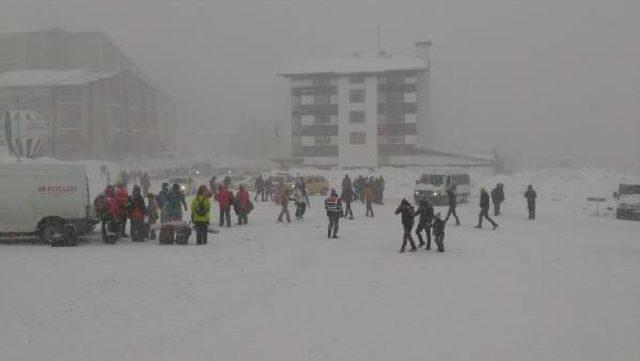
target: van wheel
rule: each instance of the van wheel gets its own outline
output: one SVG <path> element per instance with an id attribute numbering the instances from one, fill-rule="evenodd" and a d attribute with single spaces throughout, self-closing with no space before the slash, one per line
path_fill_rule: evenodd
<path id="1" fill-rule="evenodd" d="M 64 226 L 63 230 L 64 234 L 63 239 L 65 248 L 66 247 L 73 247 L 77 246 L 78 234 L 76 227 L 70 224 L 68 224 Z"/>
<path id="2" fill-rule="evenodd" d="M 41 226 L 40 236 L 43 241 L 49 243 L 53 247 L 59 247 L 64 245 L 64 241 L 63 226 L 59 223 L 47 223 Z"/>

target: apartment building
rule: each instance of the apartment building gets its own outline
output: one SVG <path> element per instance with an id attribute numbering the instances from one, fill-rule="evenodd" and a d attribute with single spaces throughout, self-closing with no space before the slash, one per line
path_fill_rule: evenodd
<path id="1" fill-rule="evenodd" d="M 373 56 L 354 55 L 348 58 L 325 60 L 297 61 L 281 69 L 278 74 L 289 79 L 291 91 L 292 157 L 303 158 L 304 165 L 319 166 L 338 166 L 342 168 L 371 167 L 386 165 L 411 165 L 419 151 L 419 146 L 428 143 L 430 128 L 428 115 L 429 105 L 429 42 L 417 42 L 415 55 L 398 55 L 382 52 Z"/>

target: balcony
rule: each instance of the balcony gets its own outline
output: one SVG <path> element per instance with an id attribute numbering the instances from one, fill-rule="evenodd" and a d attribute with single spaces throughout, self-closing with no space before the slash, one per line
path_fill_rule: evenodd
<path id="1" fill-rule="evenodd" d="M 408 93 L 415 92 L 416 92 L 417 88 L 416 84 L 414 83 L 402 83 L 400 84 L 378 84 L 378 92 L 381 93 L 392 92 L 403 93 L 410 92 Z"/>
<path id="2" fill-rule="evenodd" d="M 402 113 L 400 114 L 413 113 L 417 112 L 417 103 L 411 103 L 399 102 L 397 103 L 378 103 L 378 114 L 391 114 L 396 113 L 394 114 Z"/>
<path id="3" fill-rule="evenodd" d="M 389 136 L 398 135 L 417 135 L 417 124 L 413 123 L 378 123 L 378 135 L 391 135 Z"/>
<path id="4" fill-rule="evenodd" d="M 338 135 L 338 124 L 316 124 L 314 125 L 303 125 L 299 127 L 294 128 L 294 133 L 298 135 L 311 136 L 331 136 Z"/>
<path id="5" fill-rule="evenodd" d="M 300 105 L 296 106 L 293 110 L 292 115 L 296 116 L 299 115 L 338 115 L 338 104 L 314 104 L 312 105 Z"/>
<path id="6" fill-rule="evenodd" d="M 313 146 L 298 146 L 294 147 L 292 152 L 294 157 L 311 157 L 315 156 L 318 157 L 322 156 L 329 157 L 338 157 L 338 145 L 315 145 Z"/>

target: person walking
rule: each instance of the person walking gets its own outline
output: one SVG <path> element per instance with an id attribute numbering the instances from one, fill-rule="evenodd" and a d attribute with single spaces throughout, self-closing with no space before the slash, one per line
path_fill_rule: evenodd
<path id="1" fill-rule="evenodd" d="M 535 190 L 533 189 L 532 185 L 528 185 L 527 191 L 525 192 L 524 197 L 525 197 L 527 201 L 528 215 L 528 219 L 531 220 L 535 220 L 536 202 L 537 194 Z"/>
<path id="2" fill-rule="evenodd" d="M 210 218 L 211 204 L 209 199 L 211 194 L 205 185 L 201 185 L 198 189 L 195 197 L 191 203 L 191 220 L 195 227 L 196 233 L 196 245 L 202 245 L 207 244 L 208 233 L 208 229 Z"/>
<path id="3" fill-rule="evenodd" d="M 344 217 L 349 219 L 352 220 L 354 219 L 353 212 L 351 206 L 351 204 L 354 200 L 354 192 L 351 185 L 351 182 L 350 182 L 344 186 L 343 187 L 341 197 L 345 204 L 345 208 Z"/>
<path id="4" fill-rule="evenodd" d="M 264 190 L 265 184 L 264 180 L 260 174 L 256 179 L 254 186 L 255 186 L 256 193 L 254 199 L 254 201 L 256 201 L 260 198 L 263 203 L 265 200 L 265 194 Z"/>
<path id="5" fill-rule="evenodd" d="M 226 220 L 227 227 L 231 228 L 231 216 L 230 212 L 233 201 L 233 193 L 224 184 L 218 185 L 217 199 L 219 206 L 220 211 L 219 220 L 219 226 L 223 227 Z"/>
<path id="6" fill-rule="evenodd" d="M 161 191 L 159 193 L 156 197 L 156 202 L 161 213 L 161 217 L 160 222 L 163 223 L 165 222 L 165 214 L 162 212 L 166 203 L 168 199 L 169 189 L 169 184 L 165 182 L 166 183 L 163 183 L 161 187 Z"/>
<path id="7" fill-rule="evenodd" d="M 118 204 L 115 196 L 113 187 L 109 184 L 104 191 L 104 213 L 102 217 L 101 231 L 104 242 L 108 242 L 108 233 L 117 233 L 116 237 L 119 237 L 121 228 L 120 223 L 122 216 L 122 211 Z"/>
<path id="8" fill-rule="evenodd" d="M 488 214 L 490 206 L 490 201 L 489 196 L 485 188 L 481 188 L 480 195 L 480 201 L 479 205 L 481 209 L 478 218 L 478 224 L 475 228 L 482 229 L 482 222 L 483 218 L 489 221 L 492 225 L 494 230 L 498 227 L 498 224 L 491 219 Z"/>
<path id="9" fill-rule="evenodd" d="M 281 209 L 277 221 L 279 222 L 283 222 L 283 217 L 287 218 L 286 219 L 287 223 L 291 223 L 291 219 L 288 207 L 290 199 L 290 190 L 285 188 L 283 185 L 280 188 L 279 195 L 277 196 Z"/>
<path id="10" fill-rule="evenodd" d="M 425 250 L 430 250 L 431 246 L 431 226 L 434 216 L 434 210 L 430 203 L 426 200 L 424 200 L 419 203 L 419 205 L 414 215 L 419 217 L 418 225 L 415 232 L 417 236 L 420 243 L 418 247 L 425 246 L 425 243 L 422 236 L 422 232 L 425 231 L 426 233 L 427 241 Z"/>
<path id="11" fill-rule="evenodd" d="M 448 189 L 447 190 L 448 201 L 449 207 L 447 215 L 444 220 L 445 224 L 448 221 L 449 217 L 453 215 L 456 220 L 456 226 L 460 226 L 460 222 L 457 214 L 456 211 L 457 201 L 456 188 L 455 184 Z"/>
<path id="12" fill-rule="evenodd" d="M 151 186 L 151 183 L 150 178 L 147 172 L 144 172 L 141 177 L 140 180 L 140 185 L 142 188 L 142 194 L 145 198 L 146 197 L 148 193 Z"/>
<path id="13" fill-rule="evenodd" d="M 306 211 L 307 204 L 304 197 L 302 190 L 297 187 L 294 190 L 294 204 L 296 208 L 295 212 L 295 216 L 297 220 L 302 220 Z"/>
<path id="14" fill-rule="evenodd" d="M 156 231 L 153 227 L 159 218 L 159 207 L 157 203 L 155 195 L 152 193 L 147 193 L 148 205 L 147 204 L 148 222 L 150 231 L 149 236 L 149 240 L 156 240 Z"/>
<path id="15" fill-rule="evenodd" d="M 130 230 L 131 240 L 134 242 L 142 242 L 144 239 L 144 219 L 147 211 L 141 189 L 138 185 L 134 185 L 133 187 L 132 194 L 128 198 L 126 207 L 128 216 L 130 220 Z"/>
<path id="16" fill-rule="evenodd" d="M 328 231 L 328 238 L 338 238 L 337 234 L 339 227 L 339 220 L 343 215 L 342 202 L 335 189 L 332 189 L 329 197 L 325 201 L 325 209 L 329 220 Z"/>
<path id="17" fill-rule="evenodd" d="M 437 213 L 433 222 L 433 228 L 434 240 L 437 246 L 437 252 L 445 252 L 444 246 L 445 228 L 446 222 L 441 219 L 441 214 Z"/>
<path id="18" fill-rule="evenodd" d="M 414 252 L 418 249 L 415 244 L 411 235 L 411 231 L 414 223 L 414 216 L 415 218 L 414 208 L 407 200 L 403 198 L 398 208 L 396 209 L 395 214 L 401 214 L 401 220 L 404 230 L 402 245 L 399 253 L 404 253 L 408 240 L 411 246 L 410 252 Z"/>
<path id="19" fill-rule="evenodd" d="M 248 215 L 251 209 L 251 204 L 249 192 L 245 189 L 244 185 L 240 185 L 238 191 L 236 195 L 235 209 L 238 219 L 237 225 L 242 225 L 248 223 Z"/>
<path id="20" fill-rule="evenodd" d="M 491 199 L 493 203 L 494 207 L 494 216 L 500 216 L 500 213 L 501 203 L 503 203 L 505 199 L 503 188 L 503 183 L 499 183 L 492 189 L 491 194 Z"/>
<path id="21" fill-rule="evenodd" d="M 374 199 L 374 195 L 371 184 L 367 183 L 364 186 L 363 194 L 363 198 L 366 206 L 366 212 L 365 216 L 368 217 L 374 217 L 374 214 L 372 206 Z"/>
<path id="22" fill-rule="evenodd" d="M 272 199 L 273 195 L 272 192 L 272 188 L 273 186 L 271 177 L 267 177 L 264 182 L 264 188 L 265 200 L 267 200 Z"/>

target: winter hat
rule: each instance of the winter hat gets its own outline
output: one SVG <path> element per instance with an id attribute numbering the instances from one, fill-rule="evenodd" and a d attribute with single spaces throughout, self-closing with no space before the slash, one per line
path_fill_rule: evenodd
<path id="1" fill-rule="evenodd" d="M 176 191 L 180 190 L 180 186 L 176 183 L 177 184 L 173 184 L 172 189 Z"/>
<path id="2" fill-rule="evenodd" d="M 162 189 L 167 189 L 169 188 L 169 184 L 165 182 L 162 184 Z"/>
<path id="3" fill-rule="evenodd" d="M 337 192 L 334 187 L 333 189 L 332 187 L 331 191 L 331 195 L 333 196 L 337 196 Z"/>

